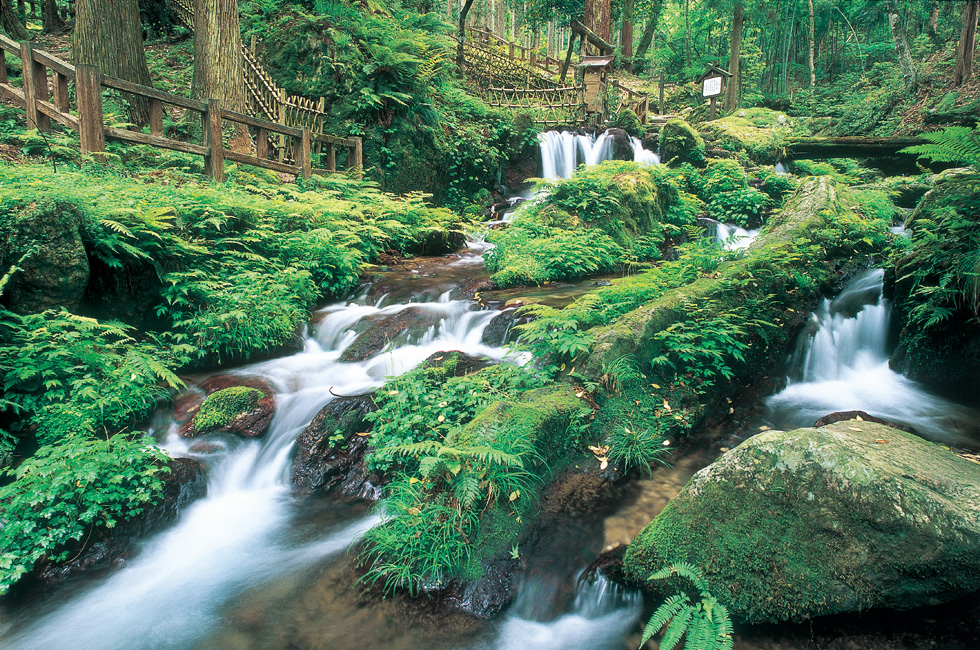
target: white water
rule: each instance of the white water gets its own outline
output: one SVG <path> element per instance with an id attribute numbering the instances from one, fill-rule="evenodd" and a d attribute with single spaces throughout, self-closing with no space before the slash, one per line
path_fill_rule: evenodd
<path id="1" fill-rule="evenodd" d="M 714 238 L 722 245 L 724 249 L 729 251 L 740 250 L 748 247 L 757 237 L 760 233 L 761 229 L 748 230 L 734 224 L 730 224 L 722 223 L 712 219 L 706 218 L 701 218 L 700 221 L 705 224 L 709 235 Z"/>
<path id="2" fill-rule="evenodd" d="M 632 136 L 630 138 L 634 153 L 634 161 L 638 163 L 647 164 L 661 164 L 661 158 L 657 152 L 650 151 L 645 149 L 641 140 Z"/>
<path id="3" fill-rule="evenodd" d="M 481 344 L 483 330 L 497 312 L 470 310 L 471 302 L 451 300 L 447 291 L 438 302 L 391 305 L 337 305 L 326 308 L 303 353 L 254 365 L 238 372 L 266 377 L 277 388 L 277 412 L 263 440 L 230 440 L 220 453 L 199 456 L 210 465 L 207 497 L 186 508 L 176 526 L 150 539 L 138 555 L 109 577 L 45 611 L 21 612 L 22 620 L 11 622 L 0 633 L 0 646 L 8 650 L 135 650 L 191 647 L 221 623 L 222 611 L 238 594 L 286 574 L 302 570 L 346 550 L 355 537 L 378 521 L 373 515 L 346 522 L 312 536 L 289 533 L 296 522 L 297 501 L 288 488 L 293 443 L 317 412 L 336 395 L 358 394 L 380 386 L 386 376 L 404 373 L 438 350 L 457 350 L 501 360 L 506 350 Z M 365 318 L 392 315 L 410 307 L 416 308 L 424 322 L 416 332 L 398 336 L 402 343 L 358 363 L 342 363 L 337 359 L 365 327 Z M 187 441 L 177 437 L 175 425 L 171 425 L 164 445 L 173 455 L 190 455 Z"/>
<path id="4" fill-rule="evenodd" d="M 946 444 L 975 443 L 980 427 L 980 413 L 930 393 L 920 384 L 890 369 L 888 338 L 890 306 L 882 296 L 882 269 L 864 271 L 853 279 L 835 299 L 825 301 L 812 317 L 809 334 L 805 336 L 794 360 L 801 374 L 790 380 L 786 389 L 766 400 L 771 422 L 780 429 L 810 426 L 820 417 L 838 411 L 861 410 L 888 421 L 910 425 L 925 437 Z"/>
<path id="5" fill-rule="evenodd" d="M 567 612 L 551 620 L 541 620 L 541 608 L 550 605 L 551 593 L 541 593 L 534 583 L 522 586 L 517 600 L 500 626 L 497 636 L 492 642 L 477 647 L 484 650 L 618 650 L 623 647 L 623 640 L 636 624 L 642 611 L 642 597 L 638 591 L 629 590 L 611 582 L 599 573 L 593 581 L 578 580 L 574 602 Z"/>
<path id="6" fill-rule="evenodd" d="M 612 149 L 613 139 L 606 132 L 597 136 L 577 134 L 569 131 L 546 131 L 538 135 L 541 145 L 543 177 L 549 179 L 570 178 L 579 165 L 592 166 L 612 158 Z"/>

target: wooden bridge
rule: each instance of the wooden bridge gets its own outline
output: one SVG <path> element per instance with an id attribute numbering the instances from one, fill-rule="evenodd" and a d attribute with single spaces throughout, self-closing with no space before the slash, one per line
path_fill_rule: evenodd
<path id="1" fill-rule="evenodd" d="M 492 106 L 526 112 L 536 124 L 547 126 L 578 126 L 598 117 L 586 99 L 586 85 L 570 85 L 561 81 L 562 62 L 554 58 L 500 37 L 489 30 L 469 27 L 465 32 L 463 46 L 463 70 L 478 94 Z M 626 107 L 634 111 L 644 124 L 649 120 L 649 97 L 628 87 L 613 78 L 599 92 L 606 95 L 605 113 L 613 114 Z"/>
<path id="2" fill-rule="evenodd" d="M 53 121 L 80 133 L 81 154 L 104 160 L 106 137 L 205 157 L 205 173 L 217 181 L 223 182 L 225 160 L 309 178 L 314 173 L 337 172 L 336 149 L 346 152 L 347 169 L 359 169 L 362 165 L 361 138 L 345 138 L 313 133 L 310 128 L 294 126 L 222 109 L 218 100 L 202 101 L 170 93 L 102 74 L 97 66 L 85 65 L 75 66 L 34 47 L 30 42 L 18 43 L 0 34 L 0 95 L 26 111 L 27 128 L 45 133 L 51 131 Z M 102 103 L 102 89 L 111 89 L 144 98 L 148 101 L 150 112 L 150 134 L 106 126 Z M 203 140 L 200 144 L 167 137 L 163 131 L 164 105 L 175 107 L 181 112 L 200 115 L 204 126 Z M 249 131 L 254 149 L 249 154 L 225 150 L 221 132 L 226 123 L 238 124 Z M 14 85 L 8 77 L 7 54 L 20 58 L 22 65 L 21 86 Z M 326 152 L 326 167 L 313 169 L 311 154 L 315 142 Z M 290 154 L 286 157 L 286 148 L 276 143 L 288 142 Z M 75 85 L 74 97 L 69 91 L 70 81 Z"/>

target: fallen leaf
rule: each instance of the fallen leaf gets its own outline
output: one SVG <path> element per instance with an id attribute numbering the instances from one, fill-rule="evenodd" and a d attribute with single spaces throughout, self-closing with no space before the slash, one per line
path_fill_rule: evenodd
<path id="1" fill-rule="evenodd" d="M 406 510 L 407 513 L 411 515 L 416 516 L 420 515 L 421 510 L 417 507 L 411 507 Z"/>
<path id="2" fill-rule="evenodd" d="M 355 435 L 362 437 L 369 437 L 371 434 L 371 432 L 359 432 Z"/>
<path id="3" fill-rule="evenodd" d="M 580 391 L 576 393 L 576 397 L 578 398 L 582 398 L 584 395 L 584 391 Z"/>
<path id="4" fill-rule="evenodd" d="M 656 384 L 657 383 L 652 383 L 651 386 L 655 389 L 660 389 L 660 385 Z"/>
<path id="5" fill-rule="evenodd" d="M 663 403 L 664 409 L 668 411 L 668 412 L 672 410 L 666 398 L 665 400 L 664 398 Z"/>
<path id="6" fill-rule="evenodd" d="M 438 422 L 441 423 L 445 421 L 445 416 L 443 415 L 439 415 L 437 419 Z"/>
<path id="7" fill-rule="evenodd" d="M 862 429 L 855 427 L 848 426 L 847 428 L 854 431 L 862 431 Z"/>
<path id="8" fill-rule="evenodd" d="M 860 415 L 854 417 L 858 421 L 863 421 L 863 420 Z"/>
<path id="9" fill-rule="evenodd" d="M 600 470 L 604 470 L 607 468 L 608 464 L 608 460 L 607 458 L 604 458 L 600 459 Z"/>
<path id="10" fill-rule="evenodd" d="M 876 439 L 874 442 L 878 444 L 887 444 L 888 442 L 887 440 L 881 439 Z"/>

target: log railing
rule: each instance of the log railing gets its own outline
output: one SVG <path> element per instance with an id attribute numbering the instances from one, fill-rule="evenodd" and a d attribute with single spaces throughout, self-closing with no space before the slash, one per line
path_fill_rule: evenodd
<path id="1" fill-rule="evenodd" d="M 618 104 L 615 109 L 617 111 L 622 108 L 629 108 L 636 114 L 642 124 L 647 123 L 649 115 L 649 97 L 647 94 L 638 92 L 624 85 L 617 80 L 613 79 L 609 83 L 615 91 L 618 97 Z"/>
<path id="2" fill-rule="evenodd" d="M 81 154 L 104 160 L 106 137 L 201 156 L 205 159 L 205 173 L 216 181 L 223 182 L 225 160 L 309 178 L 314 173 L 337 172 L 337 149 L 346 154 L 347 170 L 359 170 L 363 164 L 362 143 L 360 138 L 342 138 L 313 132 L 309 127 L 298 127 L 222 109 L 218 100 L 202 101 L 170 93 L 102 74 L 97 66 L 87 65 L 74 66 L 34 47 L 30 42 L 18 43 L 0 34 L 0 95 L 26 111 L 27 129 L 50 132 L 52 120 L 79 133 Z M 111 89 L 146 99 L 149 105 L 150 119 L 150 134 L 106 126 L 102 103 L 102 89 Z M 163 129 L 164 106 L 173 106 L 186 113 L 199 115 L 204 126 L 202 142 L 198 144 L 167 137 Z M 250 153 L 226 150 L 223 143 L 222 130 L 228 122 L 247 130 L 253 143 Z M 20 58 L 22 63 L 22 84 L 19 88 L 9 82 L 6 58 L 9 54 Z M 324 152 L 326 166 L 317 169 L 312 166 L 314 143 Z M 68 91 L 70 81 L 75 84 L 74 103 Z M 287 142 L 291 155 L 283 156 Z"/>

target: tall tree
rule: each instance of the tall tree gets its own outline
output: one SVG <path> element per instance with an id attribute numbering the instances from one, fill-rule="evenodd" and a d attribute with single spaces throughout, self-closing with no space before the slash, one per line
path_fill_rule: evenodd
<path id="1" fill-rule="evenodd" d="M 634 59 L 633 72 L 637 73 L 642 69 L 647 52 L 651 44 L 659 23 L 665 4 L 665 0 L 653 0 L 648 3 L 649 8 L 646 13 L 647 17 L 647 22 L 643 33 L 637 47 Z"/>
<path id="2" fill-rule="evenodd" d="M 813 0 L 808 0 L 809 19 L 808 42 L 808 59 L 809 85 L 812 89 L 816 84 L 815 63 L 815 13 Z"/>
<path id="3" fill-rule="evenodd" d="M 237 0 L 195 0 L 194 33 L 194 62 L 192 95 L 199 99 L 218 99 L 224 109 L 243 112 L 246 108 L 242 50 Z"/>
<path id="4" fill-rule="evenodd" d="M 44 0 L 42 7 L 42 33 L 47 34 L 53 34 L 61 33 L 66 30 L 66 25 L 60 15 L 56 0 Z"/>
<path id="5" fill-rule="evenodd" d="M 21 41 L 29 39 L 30 35 L 13 10 L 9 0 L 0 0 L 0 29 L 14 40 Z"/>
<path id="6" fill-rule="evenodd" d="M 466 0 L 460 11 L 458 22 L 458 41 L 456 59 L 457 66 L 462 70 L 464 59 L 464 46 L 466 23 L 466 18 L 473 4 L 474 0 Z"/>
<path id="7" fill-rule="evenodd" d="M 610 0 L 585 0 L 583 24 L 601 39 L 607 42 L 610 42 L 610 37 L 611 7 Z M 586 53 L 590 55 L 601 53 L 600 49 L 594 44 L 586 40 Z"/>
<path id="8" fill-rule="evenodd" d="M 903 75 L 906 90 L 913 91 L 917 86 L 917 74 L 909 46 L 905 27 L 900 14 L 894 4 L 889 4 L 887 11 L 889 24 L 893 38 L 895 49 Z"/>
<path id="9" fill-rule="evenodd" d="M 102 73 L 148 86 L 152 86 L 144 52 L 138 4 L 137 0 L 116 0 L 109 2 L 102 0 L 77 0 L 75 6 L 75 26 L 73 36 L 73 57 L 75 63 L 98 65 Z M 140 96 L 125 96 L 129 104 L 129 120 L 138 125 L 145 125 L 149 120 L 148 101 Z"/>
<path id="10" fill-rule="evenodd" d="M 954 85 L 961 85 L 971 79 L 973 71 L 973 61 L 975 53 L 978 13 L 980 13 L 980 0 L 969 0 L 965 4 L 961 17 L 962 26 L 960 39 L 957 45 L 957 55 L 954 73 Z"/>
<path id="11" fill-rule="evenodd" d="M 620 33 L 620 46 L 622 54 L 625 58 L 632 58 L 633 54 L 633 20 L 632 15 L 634 0 L 624 0 L 623 15 Z"/>
<path id="12" fill-rule="evenodd" d="M 730 111 L 738 107 L 738 88 L 740 81 L 740 53 L 741 37 L 744 19 L 744 7 L 741 1 L 735 2 L 729 62 L 729 71 L 732 75 L 727 81 L 724 110 Z"/>

